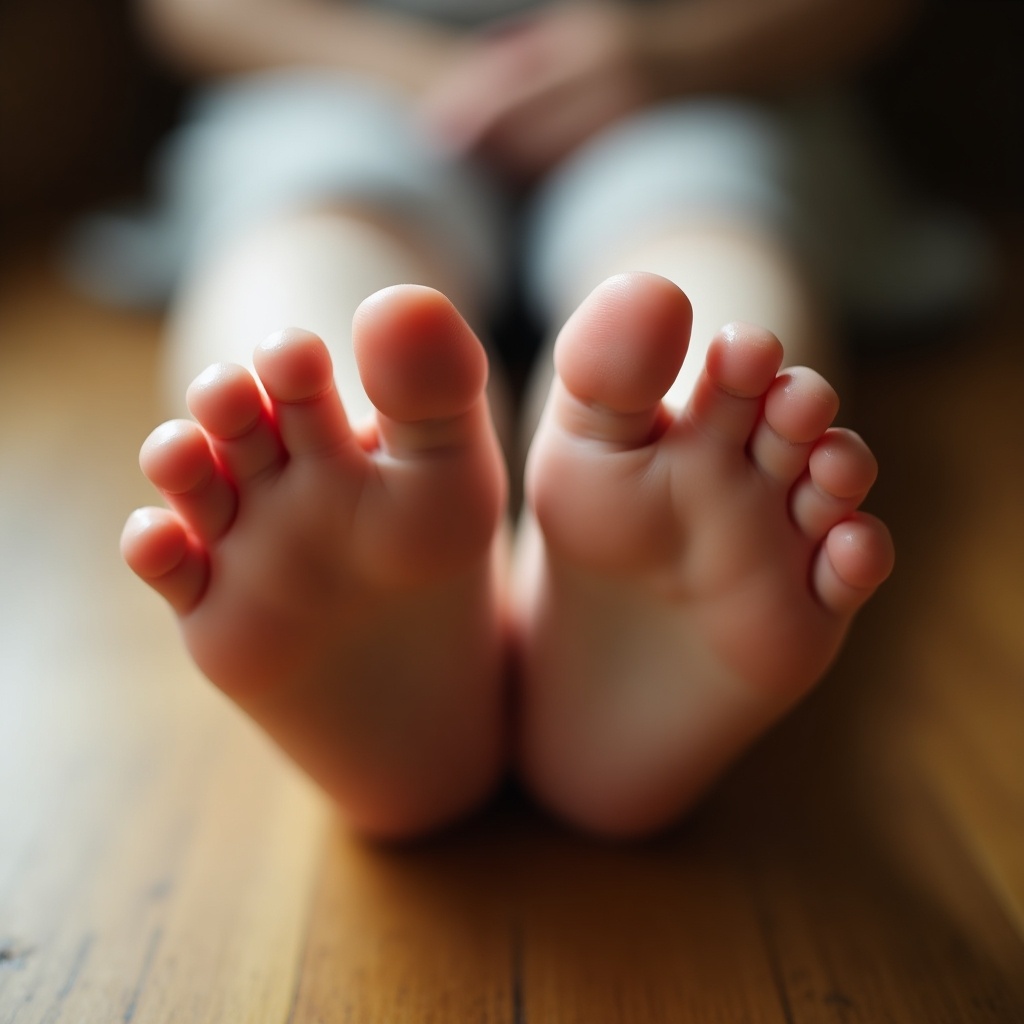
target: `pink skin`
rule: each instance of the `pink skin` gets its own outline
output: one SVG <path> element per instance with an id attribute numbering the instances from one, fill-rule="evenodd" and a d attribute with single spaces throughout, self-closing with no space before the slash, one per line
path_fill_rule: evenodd
<path id="1" fill-rule="evenodd" d="M 660 399 L 679 372 L 689 330 L 690 304 L 674 284 L 649 274 L 629 274 L 602 284 L 569 320 L 556 346 L 556 378 L 530 454 L 526 484 L 529 504 L 516 554 L 515 614 L 507 614 L 502 572 L 506 476 L 485 399 L 486 357 L 476 338 L 443 295 L 425 288 L 399 287 L 376 294 L 357 313 L 353 339 L 362 382 L 378 414 L 361 433 L 350 429 L 333 383 L 330 360 L 319 338 L 295 330 L 272 337 L 256 351 L 256 378 L 238 366 L 214 366 L 188 392 L 195 423 L 175 420 L 157 429 L 142 448 L 142 467 L 171 507 L 136 511 L 125 527 L 122 546 L 126 561 L 175 611 L 196 664 L 325 788 L 357 831 L 400 838 L 435 829 L 481 803 L 509 763 L 506 678 L 510 630 L 515 628 L 522 669 L 516 750 L 523 777 L 543 802 L 582 827 L 608 835 L 638 835 L 663 827 L 689 806 L 734 756 L 821 679 L 857 610 L 892 568 L 892 544 L 882 523 L 856 510 L 875 478 L 875 459 L 855 433 L 829 427 L 838 405 L 833 390 L 809 369 L 778 372 L 782 346 L 765 331 L 737 325 L 723 331 L 708 350 L 703 376 L 682 412 L 667 410 Z"/>
<path id="2" fill-rule="evenodd" d="M 380 412 L 362 436 L 351 431 L 335 389 L 329 355 L 319 338 L 299 331 L 271 337 L 255 354 L 259 383 L 240 366 L 215 366 L 199 377 L 188 394 L 198 424 L 175 420 L 157 429 L 142 448 L 141 466 L 172 508 L 139 510 L 127 523 L 121 547 L 128 564 L 175 608 L 188 649 L 206 675 L 253 716 L 339 803 L 356 829 L 379 836 L 405 836 L 434 828 L 482 800 L 504 768 L 505 627 L 495 576 L 494 546 L 504 512 L 506 481 L 484 394 L 488 366 L 479 342 L 444 297 L 428 289 L 405 287 L 374 295 L 356 313 L 355 344 L 365 388 Z"/>
<path id="3" fill-rule="evenodd" d="M 829 428 L 838 406 L 834 390 L 814 372 L 800 367 L 779 374 L 782 346 L 769 333 L 740 324 L 724 329 L 708 350 L 704 373 L 684 410 L 674 414 L 660 403 L 683 361 L 690 321 L 689 302 L 675 286 L 653 275 L 633 274 L 611 279 L 595 291 L 566 324 L 555 350 L 557 377 L 530 455 L 525 486 L 536 525 L 518 568 L 524 669 L 521 756 L 523 774 L 545 804 L 587 828 L 612 835 L 643 835 L 672 821 L 748 743 L 818 682 L 835 656 L 854 614 L 892 569 L 892 541 L 881 522 L 856 510 L 875 478 L 875 459 L 855 433 Z"/>

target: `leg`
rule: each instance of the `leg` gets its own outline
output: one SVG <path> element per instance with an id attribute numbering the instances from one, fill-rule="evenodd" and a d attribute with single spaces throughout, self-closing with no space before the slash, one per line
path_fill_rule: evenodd
<path id="1" fill-rule="evenodd" d="M 419 833 L 460 815 L 484 798 L 504 768 L 505 628 L 498 579 L 498 546 L 507 484 L 486 398 L 487 357 L 473 333 L 440 293 L 422 286 L 391 289 L 364 302 L 351 322 L 355 297 L 386 280 L 437 280 L 393 234 L 374 234 L 373 225 L 324 212 L 262 227 L 194 276 L 173 321 L 172 365 L 201 366 L 216 351 L 238 354 L 247 334 L 305 321 L 333 335 L 346 403 L 378 411 L 364 428 L 352 430 L 335 387 L 330 355 L 316 336 L 292 330 L 273 335 L 255 353 L 258 380 L 240 366 L 218 365 L 197 378 L 188 393 L 196 424 L 175 420 L 156 430 L 142 450 L 142 467 L 172 508 L 137 511 L 126 526 L 122 548 L 130 567 L 173 605 L 189 650 L 205 673 L 253 717 L 336 799 L 353 826 L 370 834 L 395 837 Z"/>
<path id="2" fill-rule="evenodd" d="M 662 826 L 688 807 L 743 747 L 802 696 L 826 671 L 855 612 L 891 569 L 891 542 L 882 524 L 855 511 L 874 479 L 874 458 L 855 434 L 828 429 L 837 407 L 834 391 L 812 370 L 778 373 L 783 351 L 774 335 L 737 324 L 716 335 L 698 363 L 696 381 L 681 388 L 682 409 L 675 412 L 662 403 L 683 365 L 692 312 L 685 296 L 665 278 L 631 273 L 600 286 L 568 321 L 554 349 L 556 376 L 527 464 L 527 508 L 516 558 L 523 672 L 520 765 L 526 780 L 546 803 L 586 827 L 611 834 L 637 834 Z"/>
<path id="3" fill-rule="evenodd" d="M 691 300 L 695 317 L 691 351 L 668 397 L 671 404 L 682 405 L 700 374 L 705 348 L 721 325 L 736 319 L 765 326 L 785 342 L 787 362 L 811 365 L 832 377 L 834 347 L 816 279 L 811 279 L 804 254 L 821 246 L 820 231 L 800 184 L 807 145 L 792 113 L 765 105 L 721 100 L 682 102 L 659 107 L 612 128 L 560 171 L 539 196 L 531 223 L 528 284 L 536 302 L 560 325 L 598 283 L 620 272 L 640 270 L 656 273 L 683 287 Z M 550 382 L 551 360 L 541 360 L 531 396 L 531 436 Z"/>
<path id="4" fill-rule="evenodd" d="M 761 108 L 714 102 L 664 108 L 611 131 L 554 182 L 538 208 L 533 289 L 547 308 L 567 313 L 608 274 L 644 270 L 601 285 L 570 318 L 539 377 L 546 408 L 530 450 L 516 571 L 523 670 L 520 758 L 523 774 L 543 800 L 586 827 L 615 834 L 645 832 L 665 824 L 689 806 L 736 754 L 814 684 L 833 658 L 854 611 L 889 571 L 892 547 L 883 525 L 855 511 L 874 477 L 874 459 L 857 436 L 829 429 L 836 395 L 820 376 L 802 369 L 778 375 L 783 350 L 771 333 L 740 326 L 714 333 L 736 317 L 774 330 L 786 343 L 786 360 L 831 370 L 832 342 L 815 292 L 790 243 L 806 220 L 789 169 L 799 162 L 798 141 L 786 119 Z"/>
<path id="5" fill-rule="evenodd" d="M 475 319 L 472 297 L 453 265 L 446 264 L 444 254 L 429 250 L 424 238 L 385 215 L 353 207 L 321 207 L 285 214 L 251 227 L 192 265 L 172 306 L 168 322 L 165 375 L 174 407 L 178 407 L 190 381 L 213 362 L 228 361 L 250 366 L 254 343 L 274 332 L 298 325 L 321 336 L 329 346 L 339 387 L 349 415 L 357 421 L 372 412 L 357 372 L 351 342 L 353 313 L 364 298 L 395 283 L 413 282 L 434 287 L 450 297 L 472 323 Z"/>
<path id="6" fill-rule="evenodd" d="M 693 309 L 692 339 L 682 368 L 665 398 L 671 405 L 682 407 L 701 373 L 710 341 L 724 324 L 737 320 L 765 327 L 784 341 L 787 365 L 811 365 L 831 379 L 836 379 L 835 347 L 820 298 L 787 245 L 765 227 L 724 218 L 704 218 L 653 231 L 602 252 L 580 265 L 577 277 L 565 287 L 557 321 L 561 324 L 598 283 L 625 271 L 644 271 L 660 275 L 684 288 Z M 539 361 L 530 389 L 526 422 L 527 440 L 532 437 L 551 383 L 553 371 L 552 343 Z"/>
<path id="7" fill-rule="evenodd" d="M 835 344 L 817 292 L 789 248 L 775 233 L 759 225 L 710 218 L 679 224 L 637 239 L 606 256 L 599 266 L 591 266 L 579 286 L 569 313 L 600 282 L 619 273 L 638 270 L 660 275 L 684 288 L 692 306 L 691 343 L 682 369 L 666 397 L 674 406 L 684 404 L 701 374 L 710 341 L 724 324 L 736 321 L 759 324 L 784 341 L 786 365 L 809 365 L 833 379 Z"/>

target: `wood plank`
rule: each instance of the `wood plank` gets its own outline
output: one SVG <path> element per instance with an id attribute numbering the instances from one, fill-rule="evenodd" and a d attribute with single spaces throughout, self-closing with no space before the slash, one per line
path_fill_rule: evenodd
<path id="1" fill-rule="evenodd" d="M 524 843 L 524 861 L 530 865 L 523 881 L 522 939 L 524 1019 L 532 1021 L 604 1022 L 743 1021 L 771 1024 L 788 1019 L 756 908 L 741 870 L 741 850 L 718 824 L 714 813 L 707 811 L 673 836 L 637 847 L 596 847 L 587 839 L 554 832 L 541 845 Z"/>
<path id="2" fill-rule="evenodd" d="M 337 827 L 327 843 L 319 883 L 312 904 L 302 976 L 292 1019 L 298 1021 L 357 1021 L 369 1024 L 471 1021 L 483 1024 L 519 1024 L 515 1001 L 515 950 L 509 926 L 507 851 L 502 824 L 491 812 L 449 834 L 422 843 L 393 847 L 364 844 Z"/>
<path id="3" fill-rule="evenodd" d="M 319 797 L 186 663 L 165 609 L 119 565 L 116 544 L 122 518 L 133 503 L 152 497 L 135 466 L 135 450 L 155 417 L 152 385 L 157 322 L 103 312 L 81 302 L 39 275 L 11 280 L 0 304 L 0 523 L 4 540 L 0 658 L 0 947 L 15 951 L 0 971 L 0 1021 L 146 1020 L 279 1021 L 290 1009 L 325 807 Z"/>
<path id="4" fill-rule="evenodd" d="M 854 417 L 879 451 L 884 473 L 874 507 L 893 520 L 900 548 L 897 576 L 857 624 L 851 643 L 819 693 L 746 756 L 691 819 L 657 842 L 628 846 L 595 843 L 560 828 L 511 791 L 475 820 L 428 843 L 393 848 L 361 844 L 343 832 L 320 797 L 186 662 L 165 609 L 119 565 L 115 543 L 125 511 L 153 497 L 134 465 L 138 443 L 156 421 L 157 321 L 101 310 L 69 295 L 37 261 L 23 256 L 0 282 L 0 1024 L 92 1021 L 451 1022 L 650 1024 L 657 1022 L 1024 1021 L 1024 630 L 1024 503 L 1021 315 L 983 324 L 969 347 L 862 367 L 854 382 Z"/>

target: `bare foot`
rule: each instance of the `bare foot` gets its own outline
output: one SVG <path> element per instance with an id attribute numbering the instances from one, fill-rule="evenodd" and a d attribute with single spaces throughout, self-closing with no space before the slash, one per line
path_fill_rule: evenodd
<path id="1" fill-rule="evenodd" d="M 495 551 L 506 495 L 505 472 L 484 395 L 488 361 L 478 341 L 444 296 L 427 288 L 401 287 L 376 294 L 356 312 L 354 344 L 364 386 L 379 413 L 365 431 L 353 432 L 341 407 L 327 350 L 316 336 L 292 330 L 270 338 L 255 353 L 258 382 L 240 366 L 218 365 L 197 378 L 188 395 L 197 424 L 175 420 L 155 430 L 141 450 L 142 468 L 172 509 L 141 509 L 126 524 L 121 547 L 130 567 L 174 607 L 191 656 L 208 677 L 256 719 L 338 802 L 356 829 L 390 838 L 418 833 L 459 815 L 484 798 L 503 769 L 505 753 L 505 626 L 498 592 Z"/>
<path id="2" fill-rule="evenodd" d="M 704 373 L 683 412 L 672 414 L 660 402 L 679 370 L 690 329 L 690 303 L 674 285 L 653 275 L 633 274 L 611 279 L 590 296 L 562 330 L 555 351 L 557 376 L 528 461 L 526 487 L 529 507 L 516 563 L 523 667 L 520 766 L 528 783 L 545 803 L 585 827 L 612 835 L 642 834 L 667 824 L 690 805 L 737 753 L 813 686 L 831 664 L 854 613 L 890 572 L 893 558 L 890 536 L 881 522 L 856 510 L 875 478 L 875 460 L 859 436 L 829 427 L 839 406 L 833 389 L 813 371 L 798 368 L 779 374 L 782 346 L 767 332 L 739 324 L 724 329 L 709 349 Z"/>

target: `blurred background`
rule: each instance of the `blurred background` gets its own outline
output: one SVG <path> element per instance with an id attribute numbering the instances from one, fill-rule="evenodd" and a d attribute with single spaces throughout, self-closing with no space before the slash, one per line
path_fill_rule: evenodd
<path id="1" fill-rule="evenodd" d="M 931 325 L 914 350 L 861 352 L 843 397 L 883 468 L 869 506 L 893 525 L 898 570 L 859 619 L 841 660 L 813 697 L 745 757 L 696 815 L 656 844 L 607 848 L 565 832 L 511 795 L 464 829 L 416 851 L 368 850 L 348 841 L 318 795 L 186 661 L 166 610 L 119 562 L 116 542 L 126 511 L 154 497 L 135 464 L 139 444 L 159 417 L 159 315 L 111 310 L 73 293 L 54 271 L 54 245 L 79 213 L 144 194 L 150 153 L 177 116 L 186 88 L 144 52 L 126 0 L 0 0 L 0 1024 L 99 1021 L 583 1021 L 594 1024 L 672 1020 L 1018 1022 L 1024 1019 L 1024 409 L 1024 3 L 929 4 L 909 35 L 861 78 L 879 136 L 917 193 L 974 212 L 995 239 L 1003 275 L 984 305 L 953 325 Z"/>
<path id="2" fill-rule="evenodd" d="M 174 119 L 184 86 L 147 55 L 133 24 L 132 6 L 123 0 L 40 0 L 0 5 L 0 223 L 6 243 L 52 227 L 84 207 L 141 192 L 148 153 Z M 1024 68 L 1018 54 L 1024 31 L 1024 5 L 1008 1 L 965 4 L 929 3 L 911 33 L 894 51 L 863 73 L 863 85 L 880 134 L 918 188 L 984 213 L 1001 227 L 1020 227 L 1024 175 Z"/>

